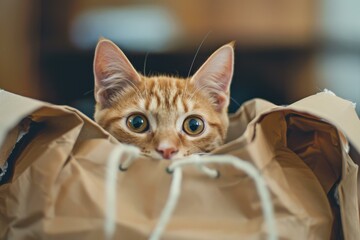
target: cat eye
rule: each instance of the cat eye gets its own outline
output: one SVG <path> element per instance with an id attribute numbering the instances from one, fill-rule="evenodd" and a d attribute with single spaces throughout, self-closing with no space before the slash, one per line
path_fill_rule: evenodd
<path id="1" fill-rule="evenodd" d="M 186 118 L 183 124 L 183 128 L 184 132 L 191 136 L 199 135 L 204 130 L 204 126 L 205 126 L 204 122 L 200 117 L 194 116 L 190 116 Z"/>
<path id="2" fill-rule="evenodd" d="M 147 119 L 144 115 L 140 114 L 133 114 L 128 117 L 126 123 L 129 129 L 134 132 L 137 133 L 141 133 L 146 132 L 149 128 L 148 120 Z"/>

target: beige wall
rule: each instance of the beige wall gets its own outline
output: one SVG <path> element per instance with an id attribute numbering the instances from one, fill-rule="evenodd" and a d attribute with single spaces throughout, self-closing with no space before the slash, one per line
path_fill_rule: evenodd
<path id="1" fill-rule="evenodd" d="M 72 2 L 72 11 L 70 15 L 74 17 L 81 12 L 90 9 L 113 6 L 119 7 L 138 4 L 149 5 L 157 4 L 165 7 L 175 16 L 179 19 L 185 32 L 184 41 L 189 41 L 190 44 L 199 42 L 205 36 L 207 32 L 212 31 L 211 37 L 207 39 L 207 42 L 223 42 L 223 39 L 228 39 L 237 40 L 237 44 L 249 46 L 302 46 L 313 43 L 315 36 L 315 18 L 317 5 L 318 1 L 314 0 L 221 0 L 185 0 L 179 1 L 157 0 L 153 1 L 139 0 L 135 1 L 127 0 L 118 1 L 112 0 L 105 0 L 101 1 L 91 0 L 78 0 Z"/>
<path id="2" fill-rule="evenodd" d="M 8 0 L 2 0 L 0 3 L 0 30 L 1 34 L 0 41 L 0 88 L 19 94 L 36 98 L 40 98 L 39 83 L 37 72 L 37 44 L 36 39 L 38 35 L 36 24 L 36 1 Z"/>
<path id="3" fill-rule="evenodd" d="M 185 31 L 178 48 L 191 49 L 198 45 L 209 30 L 213 32 L 206 41 L 206 46 L 218 46 L 226 41 L 235 40 L 238 46 L 253 47 L 305 47 L 313 44 L 315 37 L 315 14 L 317 1 L 309 0 L 275 0 L 271 1 L 265 0 L 187 0 L 179 1 L 157 0 L 153 1 L 139 0 L 135 1 L 125 0 L 79 0 L 49 1 L 47 5 L 50 9 L 40 9 L 40 0 L 27 1 L 17 0 L 0 0 L 0 88 L 27 96 L 48 100 L 51 94 L 44 86 L 47 80 L 40 81 L 39 66 L 39 47 L 51 51 L 59 51 L 71 49 L 67 33 L 74 17 L 84 10 L 108 6 L 123 6 L 137 4 L 158 4 L 164 6 L 179 19 Z M 52 33 L 43 37 L 40 44 L 40 12 L 52 12 L 51 20 L 56 23 Z M 304 88 L 300 94 L 293 94 L 291 90 L 289 95 L 295 99 L 309 90 Z M 299 74 L 297 78 L 312 79 L 302 73 L 307 71 L 307 67 Z M 304 81 L 297 80 L 300 86 L 304 86 Z M 299 92 L 297 86 L 293 92 Z"/>

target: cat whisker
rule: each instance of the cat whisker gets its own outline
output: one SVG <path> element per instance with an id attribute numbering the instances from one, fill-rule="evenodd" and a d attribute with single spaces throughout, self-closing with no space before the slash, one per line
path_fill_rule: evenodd
<path id="1" fill-rule="evenodd" d="M 146 78 L 146 71 L 147 61 L 149 54 L 149 52 L 147 52 L 145 56 L 143 70 L 143 74 Z M 144 79 L 145 91 L 146 96 L 149 96 L 147 85 L 147 83 L 146 79 Z"/>
<path id="2" fill-rule="evenodd" d="M 90 93 L 94 92 L 94 89 L 90 89 L 92 90 L 87 91 L 81 95 L 85 96 L 88 95 Z"/>
<path id="3" fill-rule="evenodd" d="M 236 107 L 240 107 L 242 105 L 240 103 L 236 101 L 233 97 L 230 96 L 230 99 L 238 106 Z"/>
<path id="4" fill-rule="evenodd" d="M 150 52 L 147 52 L 144 59 L 143 71 L 143 75 L 146 76 L 146 69 L 147 61 L 149 53 Z"/>
<path id="5" fill-rule="evenodd" d="M 190 75 L 194 64 L 197 56 L 201 48 L 205 41 L 208 37 L 212 31 L 210 30 L 204 37 L 201 42 L 195 54 L 189 69 L 186 81 L 184 90 L 182 94 L 182 98 L 181 96 L 182 100 L 184 95 L 187 91 L 187 87 Z"/>
<path id="6" fill-rule="evenodd" d="M 209 31 L 204 37 L 201 42 L 199 46 L 200 47 L 198 47 L 192 62 L 190 68 L 188 72 L 187 78 L 189 78 L 191 73 L 191 71 L 197 56 L 201 48 L 205 41 L 208 37 L 212 31 Z"/>

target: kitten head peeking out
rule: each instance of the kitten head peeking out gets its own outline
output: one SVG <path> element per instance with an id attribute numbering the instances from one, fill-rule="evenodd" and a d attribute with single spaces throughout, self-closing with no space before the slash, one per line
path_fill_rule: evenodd
<path id="1" fill-rule="evenodd" d="M 106 39 L 101 39 L 98 43 L 95 51 L 94 66 L 95 85 L 94 92 L 96 101 L 95 120 L 121 142 L 134 145 L 140 148 L 143 154 L 156 159 L 179 159 L 195 153 L 209 152 L 224 142 L 229 122 L 227 112 L 230 95 L 230 85 L 233 74 L 234 53 L 233 44 L 227 44 L 215 51 L 192 77 L 186 78 L 171 77 L 164 75 L 146 77 L 136 71 L 122 51 L 112 42 Z"/>

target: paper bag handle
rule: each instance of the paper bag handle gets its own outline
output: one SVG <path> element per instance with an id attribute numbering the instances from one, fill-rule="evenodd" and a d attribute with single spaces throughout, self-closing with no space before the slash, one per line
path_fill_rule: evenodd
<path id="1" fill-rule="evenodd" d="M 149 239 L 150 240 L 159 240 L 165 229 L 177 204 L 181 192 L 182 172 L 185 166 L 194 165 L 198 167 L 200 171 L 213 178 L 218 177 L 218 172 L 205 166 L 207 164 L 212 163 L 227 164 L 232 165 L 236 168 L 245 172 L 254 180 L 258 193 L 259 193 L 265 221 L 268 229 L 268 240 L 277 240 L 278 236 L 276 226 L 272 201 L 264 180 L 257 169 L 252 165 L 250 163 L 230 155 L 214 156 L 206 156 L 192 155 L 189 158 L 174 162 L 167 167 L 168 172 L 173 174 L 173 178 L 171 184 L 169 196 L 158 222 Z M 106 218 L 104 224 L 105 234 L 105 238 L 109 240 L 113 238 L 115 231 L 116 196 L 116 178 L 118 167 L 121 169 L 125 169 L 138 157 L 140 152 L 137 148 L 130 146 L 117 146 L 111 153 L 108 159 L 105 191 L 106 201 Z M 119 165 L 120 160 L 125 156 L 125 160 L 123 164 Z"/>

